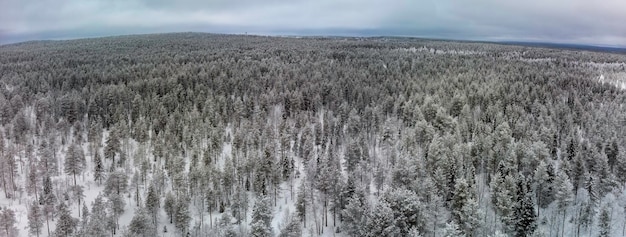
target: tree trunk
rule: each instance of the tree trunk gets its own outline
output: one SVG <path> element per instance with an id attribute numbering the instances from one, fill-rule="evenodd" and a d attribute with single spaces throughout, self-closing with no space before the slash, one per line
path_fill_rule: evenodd
<path id="1" fill-rule="evenodd" d="M 565 235 L 564 234 L 564 226 L 566 214 L 566 210 L 563 210 L 562 224 L 561 231 L 561 236 Z"/>
<path id="2" fill-rule="evenodd" d="M 327 205 L 326 194 L 324 197 L 324 219 L 326 228 L 328 226 L 327 221 L 328 223 L 327 210 Z"/>
<path id="3" fill-rule="evenodd" d="M 50 235 L 49 220 L 48 221 L 49 217 L 48 219 L 48 213 L 45 213 L 46 217 L 46 223 L 48 235 L 49 237 Z"/>

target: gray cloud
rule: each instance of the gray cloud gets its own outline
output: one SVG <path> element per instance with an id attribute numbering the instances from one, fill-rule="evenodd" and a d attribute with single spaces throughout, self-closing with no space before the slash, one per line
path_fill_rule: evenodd
<path id="1" fill-rule="evenodd" d="M 626 0 L 606 0 L 598 3 L 585 0 L 538 0 L 516 1 L 486 0 L 329 0 L 306 1 L 302 0 L 176 0 L 5 0 L 0 2 L 0 42 L 22 38 L 27 39 L 65 38 L 120 34 L 177 31 L 197 31 L 235 33 L 245 31 L 263 34 L 292 33 L 334 34 L 399 35 L 484 40 L 506 40 L 541 41 L 626 46 L 626 28 L 622 25 L 626 20 Z"/>

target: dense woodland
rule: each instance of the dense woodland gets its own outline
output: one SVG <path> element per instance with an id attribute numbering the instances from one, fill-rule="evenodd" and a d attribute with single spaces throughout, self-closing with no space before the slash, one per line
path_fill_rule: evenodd
<path id="1" fill-rule="evenodd" d="M 623 236 L 626 222 L 626 96 L 622 87 L 626 77 L 626 55 L 505 45 L 398 38 L 302 38 L 176 33 L 59 41 L 39 41 L 0 46 L 0 236 L 424 236 Z"/>

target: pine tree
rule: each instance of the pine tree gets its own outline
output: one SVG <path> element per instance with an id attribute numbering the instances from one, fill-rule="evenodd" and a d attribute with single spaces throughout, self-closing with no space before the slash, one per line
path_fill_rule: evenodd
<path id="1" fill-rule="evenodd" d="M 124 192 L 125 192 L 128 186 L 128 177 L 124 172 L 120 170 L 116 170 L 109 175 L 105 184 L 105 192 L 110 193 L 114 193 L 118 195 L 119 195 Z"/>
<path id="2" fill-rule="evenodd" d="M 55 235 L 60 237 L 65 236 L 70 236 L 73 234 L 76 229 L 76 225 L 77 227 L 78 220 L 77 220 L 71 216 L 70 212 L 66 205 L 62 202 L 61 203 L 58 208 L 59 214 L 59 219 L 58 219 L 56 224 Z"/>
<path id="3" fill-rule="evenodd" d="M 132 219 L 128 226 L 128 232 L 125 236 L 131 236 L 148 237 L 157 236 L 157 230 L 155 225 L 153 224 L 151 215 L 149 211 L 143 207 L 139 207 L 135 212 L 135 214 Z"/>
<path id="4" fill-rule="evenodd" d="M 85 167 L 86 163 L 85 156 L 83 150 L 76 144 L 70 145 L 66 154 L 65 164 L 64 169 L 66 174 L 73 176 L 74 182 L 74 186 L 76 186 L 76 174 L 82 173 Z"/>
<path id="5" fill-rule="evenodd" d="M 492 202 L 496 211 L 504 225 L 504 231 L 507 233 L 511 233 L 514 231 L 515 219 L 516 221 L 515 212 L 515 207 L 517 199 L 516 197 L 517 193 L 517 186 L 515 180 L 512 175 L 507 175 L 504 177 L 498 173 L 497 173 L 492 180 L 491 186 L 492 192 Z"/>
<path id="6" fill-rule="evenodd" d="M 108 193 L 109 203 L 108 207 L 110 208 L 110 212 L 109 212 L 111 217 L 115 222 L 115 229 L 119 225 L 118 221 L 120 216 L 124 213 L 125 202 L 123 197 L 120 195 L 114 193 L 110 193 L 109 195 Z"/>
<path id="7" fill-rule="evenodd" d="M 281 231 L 279 235 L 279 237 L 298 237 L 302 236 L 302 229 L 301 224 L 297 217 L 295 216 L 291 216 L 286 226 Z"/>
<path id="8" fill-rule="evenodd" d="M 555 180 L 555 198 L 557 203 L 557 207 L 558 211 L 562 213 L 561 235 L 562 233 L 563 235 L 565 219 L 567 209 L 573 200 L 573 186 L 567 174 L 563 171 L 559 171 Z"/>
<path id="9" fill-rule="evenodd" d="M 541 161 L 535 171 L 534 178 L 536 186 L 535 185 L 535 190 L 537 198 L 537 203 L 540 208 L 545 208 L 554 201 L 554 185 L 553 183 L 554 179 L 554 175 L 553 171 L 552 166 L 547 164 L 543 161 Z"/>
<path id="10" fill-rule="evenodd" d="M 537 226 L 537 216 L 535 213 L 535 205 L 533 201 L 532 194 L 530 190 L 530 183 L 527 179 L 522 177 L 519 181 L 518 194 L 519 201 L 516 210 L 516 214 L 517 220 L 515 228 L 516 236 L 521 237 L 530 236 L 535 230 Z"/>
<path id="11" fill-rule="evenodd" d="M 389 232 L 399 232 L 399 235 L 407 235 L 412 227 L 416 227 L 419 230 L 425 230 L 427 225 L 427 218 L 424 214 L 426 208 L 423 204 L 418 195 L 412 191 L 402 188 L 392 188 L 385 192 L 380 202 L 385 202 L 386 207 L 378 207 L 385 211 L 387 206 L 390 209 L 393 221 L 393 224 L 397 230 L 386 230 Z M 375 209 L 373 212 L 377 212 Z"/>
<path id="12" fill-rule="evenodd" d="M 170 218 L 170 223 L 173 223 L 174 219 L 175 210 L 176 206 L 176 200 L 174 196 L 171 192 L 168 192 L 166 195 L 164 202 L 163 207 L 166 213 Z"/>
<path id="13" fill-rule="evenodd" d="M 41 197 L 40 204 L 44 206 L 43 207 L 42 211 L 44 216 L 46 220 L 46 224 L 48 232 L 48 236 L 50 233 L 49 219 L 53 217 L 55 214 L 54 206 L 56 202 L 56 197 L 53 192 L 52 188 L 52 184 L 49 176 L 46 176 L 43 181 L 43 192 Z"/>
<path id="14" fill-rule="evenodd" d="M 78 223 L 77 234 L 75 235 L 82 236 L 86 235 L 88 230 L 87 229 L 89 222 L 89 217 L 90 215 L 89 210 L 85 202 L 83 202 L 82 211 L 82 218 L 79 224 Z"/>
<path id="15" fill-rule="evenodd" d="M 626 150 L 624 149 L 620 149 L 616 159 L 616 164 L 614 168 L 616 176 L 617 181 L 621 184 L 619 185 L 625 185 L 626 183 Z"/>
<path id="16" fill-rule="evenodd" d="M 28 225 L 29 233 L 30 235 L 34 235 L 38 237 L 41 232 L 41 228 L 43 227 L 43 214 L 41 210 L 37 201 L 33 201 L 29 209 L 28 216 Z"/>
<path id="17" fill-rule="evenodd" d="M 593 220 L 593 218 L 596 212 L 595 209 L 595 205 L 593 202 L 589 201 L 582 204 L 581 203 L 581 208 L 579 211 L 578 224 L 579 222 L 577 229 L 577 236 L 579 236 L 581 231 L 580 228 L 581 227 L 585 230 L 589 229 L 591 227 Z"/>
<path id="18" fill-rule="evenodd" d="M 104 155 L 106 159 L 108 159 L 112 160 L 111 166 L 110 170 L 113 171 L 114 170 L 116 154 L 120 152 L 120 146 L 119 135 L 116 128 L 112 126 L 112 128 L 107 139 L 106 144 L 104 151 Z"/>
<path id="19" fill-rule="evenodd" d="M 150 213 L 153 224 L 156 225 L 157 221 L 158 211 L 160 207 L 160 198 L 158 197 L 154 187 L 155 186 L 151 184 L 149 187 L 148 192 L 145 203 L 145 207 L 149 213 Z"/>
<path id="20" fill-rule="evenodd" d="M 443 237 L 465 237 L 465 236 L 461 231 L 458 225 L 454 222 L 449 222 L 451 223 L 447 223 L 445 228 L 441 231 L 443 231 Z"/>
<path id="21" fill-rule="evenodd" d="M 188 228 L 191 217 L 189 211 L 189 199 L 183 195 L 180 195 L 176 202 L 176 206 L 174 211 L 175 213 L 175 223 L 174 223 L 178 230 L 181 231 L 182 235 L 187 235 L 188 233 Z"/>
<path id="22" fill-rule="evenodd" d="M 102 195 L 98 195 L 94 201 L 92 205 L 90 217 L 88 226 L 86 229 L 87 236 L 104 237 L 108 237 L 106 222 L 108 216 L 106 212 L 106 205 L 103 200 Z"/>
<path id="23" fill-rule="evenodd" d="M 263 196 L 256 201 L 252 212 L 251 229 L 251 235 L 257 237 L 267 237 L 272 236 L 272 229 L 271 225 L 272 215 L 271 205 L 269 197 Z"/>
<path id="24" fill-rule="evenodd" d="M 0 210 L 0 225 L 1 231 L 4 235 L 5 233 L 7 237 L 13 237 L 18 235 L 18 231 L 15 225 L 17 223 L 16 220 L 15 212 L 11 209 L 7 207 L 3 210 Z"/>
<path id="25" fill-rule="evenodd" d="M 105 178 L 104 170 L 104 166 L 102 162 L 102 160 L 99 154 L 100 153 L 96 151 L 95 153 L 94 151 L 94 159 L 93 157 L 94 163 L 94 181 L 98 182 L 99 185 Z"/>
<path id="26" fill-rule="evenodd" d="M 369 213 L 368 209 L 368 204 L 364 202 L 363 198 L 358 195 L 354 195 L 348 199 L 347 204 L 345 208 L 342 212 L 343 220 L 343 229 L 348 235 L 353 236 L 363 236 L 366 234 L 363 226 L 366 226 L 367 216 Z"/>
<path id="27" fill-rule="evenodd" d="M 386 201 L 381 201 L 373 208 L 372 212 L 367 215 L 365 229 L 365 233 L 367 233 L 367 236 L 401 236 L 402 233 L 396 222 L 397 221 L 392 209 Z"/>
<path id="28" fill-rule="evenodd" d="M 599 185 L 600 197 L 602 197 L 612 190 L 615 185 L 615 178 L 613 174 L 610 169 L 608 162 L 607 157 L 603 152 L 601 153 L 596 153 L 594 158 L 597 163 L 595 167 L 594 174 L 598 177 Z"/>
<path id="29" fill-rule="evenodd" d="M 607 237 L 611 236 L 611 219 L 610 217 L 608 208 L 605 206 L 600 213 L 599 222 L 598 221 L 599 233 L 598 237 Z"/>
<path id="30" fill-rule="evenodd" d="M 305 182 L 307 181 L 301 181 L 304 182 L 299 187 L 298 193 L 297 194 L 295 206 L 297 215 L 300 219 L 300 220 L 304 222 L 304 226 L 306 227 L 306 222 L 307 218 L 306 213 L 307 215 L 307 204 L 309 199 L 306 191 Z"/>

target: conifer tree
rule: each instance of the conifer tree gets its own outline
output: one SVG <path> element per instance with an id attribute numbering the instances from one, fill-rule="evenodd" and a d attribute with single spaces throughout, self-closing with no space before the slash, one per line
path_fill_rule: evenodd
<path id="1" fill-rule="evenodd" d="M 532 193 L 530 189 L 530 183 L 526 178 L 522 177 L 518 182 L 518 195 L 519 201 L 516 210 L 516 214 L 517 219 L 515 229 L 515 236 L 521 237 L 530 236 L 535 230 L 537 226 L 537 216 L 535 213 L 535 205 L 533 201 L 533 197 Z"/>
<path id="2" fill-rule="evenodd" d="M 91 212 L 88 225 L 86 232 L 87 236 L 106 237 L 110 235 L 107 232 L 107 224 L 106 222 L 109 216 L 106 211 L 106 205 L 101 194 L 99 194 L 96 198 L 92 204 Z"/>
<path id="3" fill-rule="evenodd" d="M 59 212 L 59 219 L 58 219 L 56 224 L 55 235 L 60 237 L 63 236 L 70 236 L 75 232 L 78 221 L 73 217 L 72 217 L 70 212 L 66 205 L 62 202 L 61 203 L 58 208 Z"/>
<path id="4" fill-rule="evenodd" d="M 291 216 L 288 221 L 286 225 L 281 231 L 279 235 L 279 237 L 298 237 L 302 236 L 302 229 L 301 224 L 297 217 L 295 216 Z"/>
<path id="5" fill-rule="evenodd" d="M 555 186 L 556 188 L 555 193 L 555 197 L 557 204 L 557 209 L 562 215 L 561 232 L 563 236 L 566 213 L 569 206 L 573 201 L 573 186 L 567 174 L 563 171 L 559 171 L 555 180 Z"/>
<path id="6" fill-rule="evenodd" d="M 160 199 L 157 194 L 155 190 L 154 185 L 151 184 L 148 189 L 148 192 L 145 203 L 145 207 L 150 214 L 151 219 L 153 224 L 156 225 L 157 221 L 158 211 L 160 207 Z"/>
<path id="7" fill-rule="evenodd" d="M 30 206 L 28 214 L 28 225 L 29 233 L 30 235 L 34 235 L 38 237 L 41 232 L 41 228 L 43 227 L 43 214 L 39 206 L 38 202 L 34 201 Z"/>
<path id="8" fill-rule="evenodd" d="M 7 207 L 2 210 L 0 208 L 0 224 L 1 232 L 7 236 L 8 237 L 14 237 L 18 235 L 18 231 L 15 225 L 17 223 L 15 213 L 12 209 Z"/>
<path id="9" fill-rule="evenodd" d="M 605 205 L 600 213 L 598 225 L 599 229 L 599 237 L 607 237 L 611 236 L 611 220 L 608 209 Z"/>
<path id="10" fill-rule="evenodd" d="M 272 236 L 272 229 L 271 225 L 272 215 L 271 204 L 268 196 L 262 196 L 256 201 L 252 212 L 251 229 L 251 235 L 257 237 L 267 237 Z"/>
<path id="11" fill-rule="evenodd" d="M 157 236 L 157 231 L 156 227 L 153 223 L 149 212 L 150 211 L 143 207 L 139 207 L 135 212 L 135 214 L 132 219 L 128 226 L 128 232 L 125 236 L 133 236 L 146 237 Z"/>
<path id="12" fill-rule="evenodd" d="M 94 177 L 94 181 L 98 182 L 98 184 L 101 184 L 105 177 L 104 170 L 104 166 L 99 152 L 97 151 L 93 153 L 94 157 L 93 159 L 94 163 L 94 172 L 93 170 Z"/>
<path id="13" fill-rule="evenodd" d="M 187 196 L 181 195 L 176 201 L 174 212 L 175 220 L 175 225 L 182 235 L 188 235 L 188 228 L 191 218 L 189 210 L 189 200 Z"/>
<path id="14" fill-rule="evenodd" d="M 169 217 L 170 221 L 170 223 L 173 223 L 174 221 L 174 217 L 176 205 L 176 200 L 174 196 L 171 192 L 168 192 L 166 195 L 164 202 L 163 207 L 166 213 Z"/>
<path id="15" fill-rule="evenodd" d="M 82 149 L 77 144 L 73 144 L 69 146 L 66 156 L 64 167 L 65 173 L 73 176 L 74 186 L 76 186 L 76 175 L 82 172 L 86 166 L 86 162 L 84 153 Z"/>

